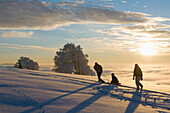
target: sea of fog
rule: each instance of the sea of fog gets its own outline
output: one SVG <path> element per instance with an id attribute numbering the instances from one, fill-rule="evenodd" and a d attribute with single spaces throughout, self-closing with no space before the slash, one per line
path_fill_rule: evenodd
<path id="1" fill-rule="evenodd" d="M 145 87 L 147 86 L 148 88 L 153 90 L 157 89 L 159 91 L 165 91 L 169 90 L 170 92 L 170 65 L 168 64 L 139 64 L 140 67 L 143 73 L 143 79 L 142 83 L 144 86 Z M 104 72 L 102 75 L 102 79 L 107 82 L 110 82 L 111 80 L 111 73 L 114 73 L 117 78 L 119 79 L 120 83 L 126 85 L 135 86 L 135 82 L 136 81 L 132 80 L 134 68 L 134 64 L 104 64 L 102 65 Z M 52 65 L 41 65 L 40 68 L 41 71 L 51 71 L 53 67 Z M 93 65 L 91 65 L 91 68 L 93 68 Z M 97 81 L 97 76 L 96 79 Z"/>
<path id="2" fill-rule="evenodd" d="M 143 73 L 144 82 L 145 81 L 151 82 L 153 81 L 158 85 L 163 84 L 170 85 L 170 65 L 168 64 L 141 64 L 141 65 L 139 64 L 140 67 Z M 132 77 L 134 69 L 134 65 L 128 64 L 115 64 L 111 65 L 104 65 L 104 75 L 111 75 L 112 71 L 117 77 L 123 77 L 128 79 L 126 80 L 132 79 Z"/>
<path id="3" fill-rule="evenodd" d="M 170 85 L 170 65 L 168 64 L 139 64 L 143 72 L 143 75 L 144 81 L 149 82 L 154 84 L 152 85 Z M 132 80 L 133 71 L 134 69 L 134 65 L 132 64 L 104 64 L 103 67 L 104 73 L 102 74 L 102 78 L 106 80 L 106 81 L 111 80 L 111 73 L 114 73 L 118 78 L 123 78 L 122 80 L 126 80 L 124 81 L 119 80 L 122 82 L 126 82 L 130 80 Z M 51 71 L 53 67 L 52 65 L 41 65 L 40 68 L 41 71 Z M 91 67 L 93 67 L 92 65 Z"/>

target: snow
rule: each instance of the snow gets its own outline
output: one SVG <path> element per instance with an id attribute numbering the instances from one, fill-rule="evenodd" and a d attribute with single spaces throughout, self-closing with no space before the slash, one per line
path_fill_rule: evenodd
<path id="1" fill-rule="evenodd" d="M 7 66 L 0 66 L 0 112 L 3 113 L 56 113 L 74 113 L 78 112 L 85 113 L 130 113 L 134 112 L 147 113 L 166 113 L 170 112 L 170 99 L 169 88 L 165 89 L 163 84 L 158 86 L 161 88 L 155 87 L 150 88 L 152 85 L 147 82 L 143 82 L 145 88 L 141 91 L 137 91 L 132 82 L 122 82 L 122 86 L 115 86 L 107 84 L 102 84 L 97 82 L 97 76 L 76 75 L 63 73 L 57 73 L 44 70 L 42 71 L 30 70 L 22 69 L 18 69 Z M 119 76 L 120 82 L 126 78 Z"/>
<path id="2" fill-rule="evenodd" d="M 53 71 L 63 73 L 70 73 L 70 74 L 72 73 L 86 75 L 95 75 L 95 74 L 92 70 L 92 68 L 91 70 L 89 65 L 88 67 L 88 58 L 87 60 L 88 55 L 86 53 L 86 56 L 83 52 L 82 47 L 81 49 L 80 45 L 76 46 L 75 45 L 71 43 L 68 43 L 64 45 L 63 49 L 61 49 L 55 53 L 57 54 L 54 59 L 55 66 L 53 70 Z"/>
<path id="3" fill-rule="evenodd" d="M 25 57 L 20 57 L 14 66 L 15 68 L 26 69 L 35 70 L 39 70 L 39 67 L 37 62 L 35 62 L 29 58 Z"/>

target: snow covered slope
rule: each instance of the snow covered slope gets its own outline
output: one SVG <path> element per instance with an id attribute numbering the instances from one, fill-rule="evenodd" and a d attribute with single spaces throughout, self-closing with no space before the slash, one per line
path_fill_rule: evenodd
<path id="1" fill-rule="evenodd" d="M 154 113 L 158 112 L 163 113 L 170 112 L 170 96 L 167 92 L 150 90 L 145 90 L 148 88 L 144 86 L 144 90 L 140 91 L 136 91 L 136 89 L 127 84 L 120 86 L 114 86 L 107 84 L 103 84 L 96 82 L 98 77 L 92 76 L 78 75 L 64 74 L 51 72 L 39 71 L 25 70 L 10 68 L 0 67 L 0 113 L 61 113 L 74 113 L 78 112 L 85 113 L 129 113 L 136 112 Z"/>

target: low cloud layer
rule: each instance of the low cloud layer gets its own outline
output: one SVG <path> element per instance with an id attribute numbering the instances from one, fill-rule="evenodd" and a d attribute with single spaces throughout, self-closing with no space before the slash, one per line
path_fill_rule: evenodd
<path id="1" fill-rule="evenodd" d="M 34 0 L 14 0 L 6 0 L 0 2 L 0 29 L 36 29 L 47 30 L 54 29 L 59 26 L 66 25 L 74 23 L 84 24 L 85 23 L 91 23 L 112 24 L 123 24 L 140 23 L 144 23 L 152 21 L 162 21 L 169 20 L 164 18 L 159 17 L 159 20 L 158 18 L 154 18 L 148 17 L 149 15 L 148 14 L 133 12 L 125 12 L 113 10 L 105 8 L 87 6 L 83 6 L 84 2 L 78 3 L 60 2 L 56 4 L 47 2 L 43 2 Z"/>
<path id="2" fill-rule="evenodd" d="M 29 38 L 35 33 L 33 31 L 27 32 L 13 31 L 9 31 L 11 32 L 3 32 L 1 35 L 1 37 L 6 38 Z"/>

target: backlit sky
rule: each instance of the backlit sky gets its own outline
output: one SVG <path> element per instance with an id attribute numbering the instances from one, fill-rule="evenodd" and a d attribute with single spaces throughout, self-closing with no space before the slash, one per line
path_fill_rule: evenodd
<path id="1" fill-rule="evenodd" d="M 103 63 L 170 63 L 170 6 L 169 8 L 170 0 L 0 0 L 0 63 L 15 63 L 20 56 L 24 56 L 29 57 L 41 64 L 53 64 L 53 59 L 57 50 L 62 47 L 67 43 L 73 43 L 76 45 L 81 45 L 85 54 L 89 54 L 89 62 L 92 63 L 96 62 Z"/>

